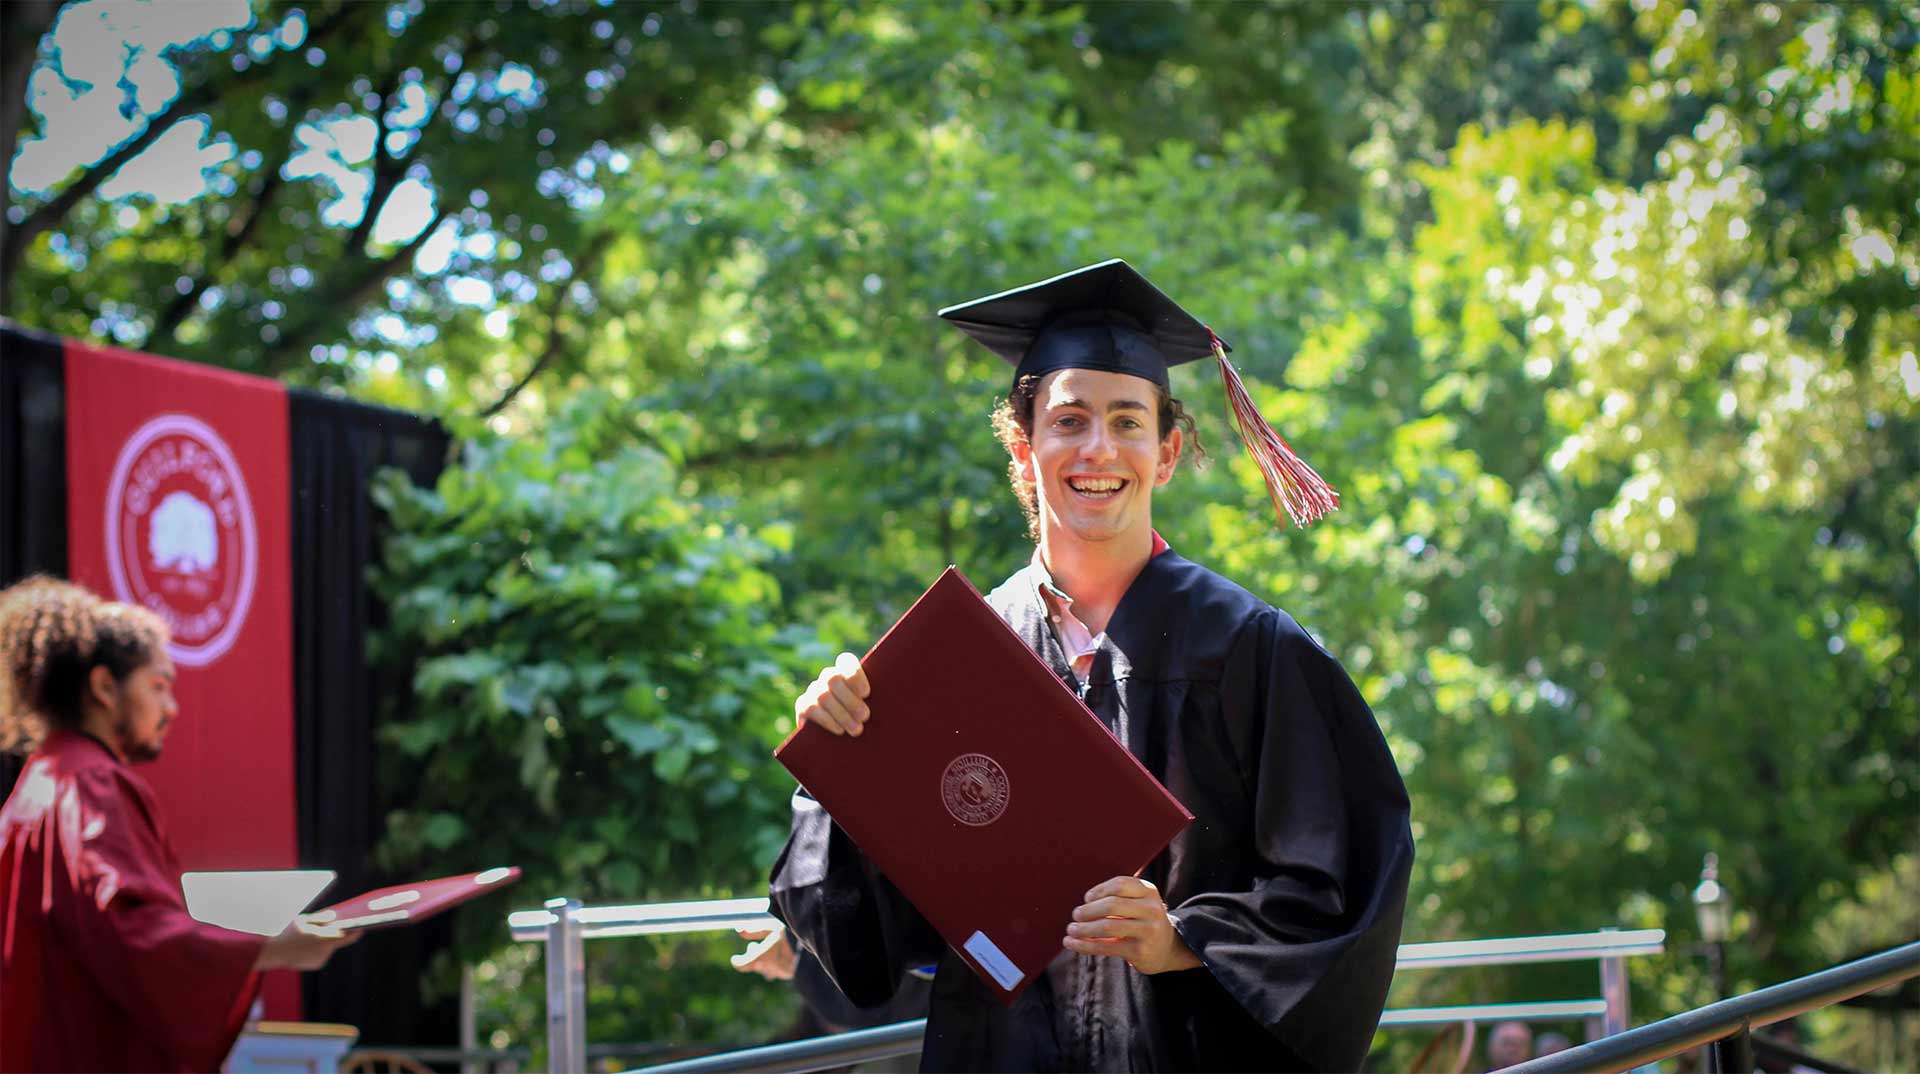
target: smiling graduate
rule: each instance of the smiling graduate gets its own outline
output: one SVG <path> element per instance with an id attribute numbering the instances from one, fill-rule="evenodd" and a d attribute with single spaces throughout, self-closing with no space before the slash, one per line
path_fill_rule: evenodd
<path id="1" fill-rule="evenodd" d="M 1153 528 L 1153 494 L 1174 477 L 1193 426 L 1169 386 L 1169 366 L 1212 357 L 1225 381 L 1236 425 L 1267 480 L 1276 511 L 1303 525 L 1335 508 L 1338 497 L 1261 418 L 1228 359 L 1226 344 L 1124 262 L 1112 260 L 943 310 L 939 314 L 1015 367 L 1012 386 L 994 418 L 1036 545 L 1031 561 L 987 597 L 996 611 L 1197 819 L 1137 877 L 1113 877 L 1088 890 L 1046 974 L 1006 1008 L 803 790 L 795 794 L 792 833 L 770 881 L 774 910 L 856 1004 L 884 1002 L 904 968 L 938 961 L 921 1064 L 924 1070 L 1357 1070 L 1369 1049 L 1393 971 L 1413 853 L 1404 785 L 1368 706 L 1338 662 L 1288 615 L 1171 549 Z M 868 719 L 866 678 L 854 654 L 844 654 L 795 701 L 796 716 L 838 734 L 859 735 Z"/>

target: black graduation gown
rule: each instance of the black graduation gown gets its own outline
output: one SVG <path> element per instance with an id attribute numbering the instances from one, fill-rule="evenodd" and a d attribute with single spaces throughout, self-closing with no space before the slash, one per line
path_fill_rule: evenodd
<path id="1" fill-rule="evenodd" d="M 1073 679 L 1027 567 L 990 594 L 989 603 L 1197 818 L 1141 875 L 1158 887 L 1202 969 L 1147 976 L 1118 959 L 1062 953 L 1010 1009 L 1002 1005 L 803 789 L 795 794 L 792 832 L 769 884 L 775 912 L 856 1003 L 874 1005 L 890 996 L 902 967 L 937 961 L 922 1070 L 1356 1070 L 1366 1055 L 1392 977 L 1413 851 L 1404 785 L 1369 709 L 1343 669 L 1294 620 L 1221 577 L 1167 550 L 1150 560 L 1113 613 L 1085 685 Z"/>

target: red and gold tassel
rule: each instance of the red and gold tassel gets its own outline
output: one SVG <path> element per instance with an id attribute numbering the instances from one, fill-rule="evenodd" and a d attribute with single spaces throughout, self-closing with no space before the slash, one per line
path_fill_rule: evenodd
<path id="1" fill-rule="evenodd" d="M 1209 331 L 1213 353 L 1218 365 L 1239 434 L 1264 477 L 1278 518 L 1284 513 L 1298 527 L 1303 527 L 1337 509 L 1340 496 L 1307 463 L 1298 456 L 1262 416 L 1231 363 L 1220 340 Z"/>

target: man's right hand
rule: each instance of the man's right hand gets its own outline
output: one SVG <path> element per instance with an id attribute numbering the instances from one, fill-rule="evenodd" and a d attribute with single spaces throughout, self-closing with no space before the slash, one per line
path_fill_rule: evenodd
<path id="1" fill-rule="evenodd" d="M 870 694 L 870 686 L 857 656 L 843 651 L 832 667 L 826 668 L 795 702 L 796 720 L 814 723 L 836 735 L 860 735 L 871 713 L 864 700 Z"/>
<path id="2" fill-rule="evenodd" d="M 314 970 L 323 967 L 335 951 L 358 940 L 359 932 L 345 932 L 331 924 L 334 912 L 323 911 L 299 915 L 282 933 L 268 940 L 257 959 L 254 968 L 262 970 L 273 969 Z"/>
<path id="3" fill-rule="evenodd" d="M 746 950 L 731 957 L 731 965 L 738 971 L 756 973 L 769 980 L 791 980 L 795 975 L 797 964 L 797 954 L 787 937 L 784 929 L 777 928 L 770 930 L 738 930 L 741 937 L 753 941 Z"/>

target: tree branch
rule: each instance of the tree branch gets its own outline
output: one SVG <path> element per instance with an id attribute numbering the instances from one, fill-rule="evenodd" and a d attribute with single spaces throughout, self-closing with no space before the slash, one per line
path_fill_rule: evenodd
<path id="1" fill-rule="evenodd" d="M 142 129 L 99 162 L 84 170 L 81 176 L 51 200 L 39 206 L 17 225 L 12 225 L 0 214 L 0 315 L 11 311 L 11 284 L 26 250 L 39 235 L 58 225 L 87 196 L 181 120 L 265 77 L 269 65 L 256 62 L 232 82 L 217 84 L 209 79 L 183 91 L 173 102 Z M 328 19 L 311 27 L 307 41 L 316 44 L 336 33 L 367 10 L 378 11 L 377 4 L 346 3 Z"/>
<path id="2" fill-rule="evenodd" d="M 398 72 L 392 72 L 383 80 L 378 92 L 380 103 L 375 113 L 376 133 L 373 145 L 373 179 L 366 207 L 346 242 L 346 249 L 349 257 L 358 255 L 364 248 L 379 214 L 397 186 L 404 169 L 398 160 L 387 151 L 386 142 L 389 129 L 387 118 L 399 78 Z"/>
<path id="3" fill-rule="evenodd" d="M 490 418 L 504 410 L 562 351 L 565 337 L 561 329 L 561 316 L 565 293 L 564 287 L 556 297 L 554 308 L 549 311 L 549 323 L 546 341 L 540 354 L 520 379 L 512 385 L 493 403 L 480 412 L 478 416 L 482 419 Z"/>
<path id="4" fill-rule="evenodd" d="M 311 343 L 328 325 L 342 316 L 351 317 L 386 281 L 404 269 L 449 215 L 447 199 L 442 199 L 431 221 L 402 248 L 383 260 L 370 257 L 365 249 L 380 213 L 406 172 L 406 161 L 386 150 L 387 118 L 393 98 L 399 89 L 406 63 L 400 62 L 384 76 L 379 88 L 380 104 L 375 119 L 377 129 L 374 147 L 374 182 L 365 211 L 346 241 L 341 259 L 332 266 L 334 279 L 349 279 L 345 286 L 317 287 L 312 313 L 294 329 L 260 351 L 260 371 L 272 375 L 292 364 L 290 356 Z M 440 112 L 434 107 L 419 128 L 423 137 Z M 379 11 L 378 5 L 348 2 L 346 9 Z"/>
<path id="5" fill-rule="evenodd" d="M 384 282 L 413 260 L 419 250 L 451 213 L 443 203 L 423 229 L 404 246 L 387 258 L 370 262 L 371 270 L 345 292 L 343 304 L 348 312 L 369 300 Z"/>
<path id="6" fill-rule="evenodd" d="M 428 223 L 411 241 L 388 257 L 377 260 L 361 258 L 362 274 L 345 286 L 334 290 L 331 297 L 314 299 L 313 307 L 316 312 L 261 351 L 257 372 L 270 376 L 280 375 L 292 362 L 289 357 L 308 345 L 330 323 L 343 316 L 348 317 L 373 296 L 386 281 L 408 265 L 449 214 L 443 204 Z"/>
<path id="7" fill-rule="evenodd" d="M 192 283 L 187 292 L 177 295 L 161 314 L 142 346 L 146 350 L 162 349 L 172 342 L 178 329 L 220 272 L 247 243 L 256 232 L 283 181 L 278 172 L 285 162 L 284 156 L 275 166 L 273 173 L 266 176 L 247 216 L 230 229 L 215 257 Z"/>
<path id="8" fill-rule="evenodd" d="M 9 227 L 0 248 L 0 274 L 10 281 L 26 248 L 42 233 L 50 229 L 108 178 L 141 153 L 175 124 L 211 102 L 215 94 L 203 84 L 180 95 L 144 128 L 95 165 L 85 171 L 56 197 L 38 207 L 16 226 Z M 9 286 L 6 294 L 0 297 L 0 309 L 10 309 L 11 290 Z"/>
<path id="9" fill-rule="evenodd" d="M 497 400 L 478 415 L 481 419 L 490 418 L 503 410 L 546 368 L 563 352 L 565 339 L 561 326 L 561 315 L 564 311 L 571 284 L 589 273 L 612 240 L 613 232 L 604 232 L 594 238 L 580 258 L 570 279 L 558 286 L 548 313 L 548 331 L 541 353 L 522 377 L 502 394 Z"/>
<path id="10" fill-rule="evenodd" d="M 178 328 L 191 313 L 201 297 L 223 270 L 257 233 L 277 194 L 285 185 L 283 172 L 295 149 L 295 142 L 289 133 L 278 154 L 263 172 L 260 186 L 246 215 L 233 219 L 219 249 L 185 293 L 177 296 L 162 313 L 142 346 L 148 350 L 162 349 L 173 341 Z M 297 121 L 311 95 L 311 86 L 303 86 L 289 103 L 288 114 Z"/>
<path id="11" fill-rule="evenodd" d="M 14 158 L 20 134 L 26 119 L 26 96 L 41 41 L 55 21 L 63 0 L 31 0 L 7 5 L 0 17 L 0 50 L 0 116 L 0 159 L 10 164 Z M 11 183 L 0 181 L 0 244 L 11 238 L 7 214 L 12 204 Z"/>

